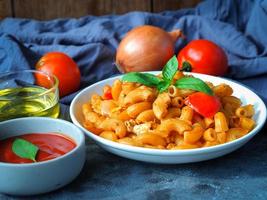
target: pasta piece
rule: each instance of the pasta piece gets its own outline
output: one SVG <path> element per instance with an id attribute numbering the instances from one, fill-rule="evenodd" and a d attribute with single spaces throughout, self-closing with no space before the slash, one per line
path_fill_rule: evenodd
<path id="1" fill-rule="evenodd" d="M 192 122 L 192 120 L 194 112 L 192 108 L 188 106 L 184 106 L 181 111 L 181 114 L 180 119 L 186 121 Z"/>
<path id="2" fill-rule="evenodd" d="M 245 117 L 241 117 L 240 120 L 240 126 L 241 128 L 249 130 L 249 131 L 253 129 L 256 123 L 255 122 L 253 119 Z"/>
<path id="3" fill-rule="evenodd" d="M 126 130 L 127 130 L 125 125 L 121 120 L 115 119 L 105 119 L 102 123 L 101 121 L 100 128 L 106 131 L 115 131 L 115 133 L 119 138 L 123 138 L 126 134 Z"/>
<path id="4" fill-rule="evenodd" d="M 205 81 L 206 84 L 212 89 L 214 87 L 213 83 L 209 82 L 210 81 Z"/>
<path id="5" fill-rule="evenodd" d="M 122 111 L 124 112 L 119 113 L 118 118 L 119 119 L 123 121 L 126 121 L 132 119 L 132 117 L 128 115 L 127 110 Z"/>
<path id="6" fill-rule="evenodd" d="M 201 115 L 195 112 L 194 112 L 192 120 L 193 125 L 195 123 L 196 123 L 200 124 L 205 130 L 206 127 L 206 123 L 205 125 L 204 119 Z"/>
<path id="7" fill-rule="evenodd" d="M 152 108 L 152 106 L 151 102 L 140 102 L 142 103 L 137 103 L 132 105 L 127 108 L 127 113 L 130 117 L 135 118 L 142 112 L 146 110 L 148 110 Z"/>
<path id="8" fill-rule="evenodd" d="M 97 113 L 93 112 L 91 107 L 90 104 L 83 104 L 82 109 L 85 120 L 86 121 L 88 121 L 94 124 L 98 124 L 100 122 L 105 118 L 103 117 Z"/>
<path id="9" fill-rule="evenodd" d="M 235 116 L 242 117 L 247 117 L 249 118 L 253 116 L 254 114 L 254 110 L 253 105 L 250 104 L 248 105 L 237 108 L 235 114 L 237 115 Z"/>
<path id="10" fill-rule="evenodd" d="M 229 123 L 230 127 L 235 127 L 236 128 L 240 127 L 240 118 L 236 116 L 233 116 L 229 118 Z"/>
<path id="11" fill-rule="evenodd" d="M 124 122 L 124 123 L 126 127 L 128 132 L 133 132 L 134 126 L 137 125 L 135 121 L 136 120 L 131 119 Z"/>
<path id="12" fill-rule="evenodd" d="M 119 96 L 122 90 L 122 82 L 118 79 L 116 80 L 115 80 L 111 89 L 111 92 L 113 99 L 117 101 L 119 98 Z"/>
<path id="13" fill-rule="evenodd" d="M 174 76 L 173 79 L 173 84 L 178 80 L 182 78 L 183 76 L 184 78 L 184 73 L 181 71 L 177 71 Z"/>
<path id="14" fill-rule="evenodd" d="M 174 131 L 180 134 L 183 134 L 185 130 L 186 131 L 192 130 L 192 128 L 188 122 L 178 119 L 168 119 L 163 121 L 162 121 L 160 125 L 157 128 L 155 132 L 157 134 L 162 136 L 163 137 L 168 137 L 172 131 Z"/>
<path id="15" fill-rule="evenodd" d="M 217 140 L 217 135 L 214 129 L 212 128 L 208 128 L 208 129 L 204 131 L 203 135 L 203 139 L 206 141 L 213 142 Z"/>
<path id="16" fill-rule="evenodd" d="M 100 96 L 96 94 L 93 94 L 91 98 L 91 103 L 93 111 L 99 114 L 101 114 L 101 104 L 102 100 Z"/>
<path id="17" fill-rule="evenodd" d="M 228 85 L 223 83 L 213 87 L 212 89 L 215 95 L 219 97 L 230 96 L 231 96 L 233 92 L 232 88 Z"/>
<path id="18" fill-rule="evenodd" d="M 245 135 L 249 132 L 247 129 L 239 128 L 230 128 L 227 132 L 227 140 L 228 142 L 231 141 L 235 140 Z"/>
<path id="19" fill-rule="evenodd" d="M 215 125 L 215 131 L 217 132 L 221 132 L 228 131 L 229 127 L 228 129 L 228 125 L 225 115 L 221 112 L 217 112 L 219 113 L 216 113 L 214 117 Z"/>
<path id="20" fill-rule="evenodd" d="M 184 139 L 183 135 L 179 134 L 176 134 L 174 139 L 174 143 L 177 145 L 183 144 L 184 143 Z"/>
<path id="21" fill-rule="evenodd" d="M 171 99 L 171 105 L 174 107 L 182 108 L 184 105 L 184 99 L 180 96 L 176 97 L 175 97 Z"/>
<path id="22" fill-rule="evenodd" d="M 155 101 L 154 100 L 153 106 L 153 110 L 154 114 L 157 118 L 158 119 L 162 119 L 167 115 L 168 111 L 167 109 L 171 101 L 171 100 L 168 94 L 166 93 L 161 93 L 161 95 L 160 93 Z"/>
<path id="23" fill-rule="evenodd" d="M 123 137 L 125 138 L 118 139 L 117 142 L 123 144 L 134 146 L 142 146 L 142 144 L 138 142 L 139 141 L 130 137 Z"/>
<path id="24" fill-rule="evenodd" d="M 118 138 L 116 134 L 112 131 L 105 131 L 101 132 L 99 136 L 112 141 L 116 141 Z"/>
<path id="25" fill-rule="evenodd" d="M 179 118 L 181 114 L 181 112 L 180 108 L 179 108 L 172 107 L 168 109 L 168 113 L 167 114 L 164 118 L 164 120 L 172 118 Z"/>
<path id="26" fill-rule="evenodd" d="M 124 100 L 128 93 L 137 88 L 137 84 L 136 83 L 128 82 L 123 82 L 121 86 L 122 88 L 118 98 L 118 101 L 119 105 L 124 105 Z"/>
<path id="27" fill-rule="evenodd" d="M 133 90 L 128 93 L 124 100 L 124 105 L 130 105 L 141 102 L 146 101 L 152 101 L 154 98 L 154 94 L 152 90 L 151 89 L 147 89 L 139 87 Z"/>
<path id="28" fill-rule="evenodd" d="M 102 102 L 101 100 L 100 109 L 101 115 L 111 117 L 112 114 L 114 109 L 118 108 L 118 106 L 114 100 L 103 100 Z"/>
<path id="29" fill-rule="evenodd" d="M 178 90 L 174 85 L 170 85 L 172 86 L 169 86 L 168 91 L 168 95 L 171 97 L 176 97 L 178 94 Z"/>
<path id="30" fill-rule="evenodd" d="M 240 107 L 242 103 L 241 100 L 234 96 L 224 96 L 221 98 L 222 104 L 230 103 L 229 104 L 236 108 Z"/>
<path id="31" fill-rule="evenodd" d="M 103 130 L 96 127 L 95 126 L 92 122 L 88 121 L 84 121 L 86 122 L 83 122 L 83 126 L 88 130 L 93 133 L 97 135 L 99 135 Z"/>
<path id="32" fill-rule="evenodd" d="M 142 112 L 136 117 L 136 121 L 139 123 L 149 122 L 151 121 L 155 121 L 156 119 L 156 118 L 152 109 L 148 109 L 150 110 L 146 110 Z"/>
<path id="33" fill-rule="evenodd" d="M 164 146 L 164 147 L 166 146 L 166 142 L 164 138 L 156 134 L 150 133 L 144 133 L 146 134 L 141 134 L 136 137 L 136 139 L 137 141 L 142 143 L 144 145 L 160 146 Z"/>
<path id="34" fill-rule="evenodd" d="M 197 123 L 193 125 L 193 129 L 189 131 L 185 131 L 184 134 L 184 142 L 189 144 L 193 144 L 197 142 L 202 136 L 204 132 L 204 130 L 202 126 L 199 124 Z"/>
<path id="35" fill-rule="evenodd" d="M 135 89 L 139 86 L 139 84 L 132 82 L 122 82 L 122 92 L 127 95 L 128 93 Z"/>
<path id="36" fill-rule="evenodd" d="M 179 96 L 183 97 L 184 98 L 191 94 L 192 94 L 196 91 L 189 89 L 179 89 Z"/>
<path id="37" fill-rule="evenodd" d="M 184 143 L 180 144 L 172 148 L 172 150 L 185 149 L 193 149 L 198 148 L 201 146 L 198 144 L 193 144 Z"/>
<path id="38" fill-rule="evenodd" d="M 143 145 L 144 148 L 157 149 L 165 149 L 165 147 L 161 145 L 153 146 L 155 145 L 145 145 L 147 144 Z"/>
<path id="39" fill-rule="evenodd" d="M 238 107 L 237 108 L 235 104 L 225 103 L 223 107 L 223 112 L 224 112 L 226 116 L 230 117 L 235 115 L 235 112 Z"/>
<path id="40" fill-rule="evenodd" d="M 214 119 L 213 118 L 209 118 L 205 117 L 204 119 L 205 127 L 208 128 L 214 128 L 215 124 Z"/>
<path id="41" fill-rule="evenodd" d="M 175 143 L 176 140 L 178 136 L 176 135 L 182 136 L 175 132 L 170 132 L 170 135 L 169 133 L 168 137 L 165 138 L 167 143 Z M 183 137 L 182 138 L 183 140 Z"/>
<path id="42" fill-rule="evenodd" d="M 203 146 L 204 147 L 209 147 L 214 146 L 220 144 L 216 141 L 206 141 Z"/>
<path id="43" fill-rule="evenodd" d="M 226 132 L 218 132 L 217 135 L 217 142 L 220 144 L 222 144 L 226 142 L 227 136 Z"/>
<path id="44" fill-rule="evenodd" d="M 140 135 L 151 132 L 152 125 L 150 124 L 152 123 L 147 123 L 147 122 L 142 124 L 136 125 L 133 127 L 133 131 L 131 131 L 137 135 Z"/>
<path id="45" fill-rule="evenodd" d="M 88 113 L 93 111 L 90 103 L 86 103 L 82 105 L 82 112 L 84 116 Z"/>
<path id="46" fill-rule="evenodd" d="M 176 145 L 175 143 L 168 143 L 168 146 L 167 144 L 166 149 L 173 149 L 177 146 Z"/>

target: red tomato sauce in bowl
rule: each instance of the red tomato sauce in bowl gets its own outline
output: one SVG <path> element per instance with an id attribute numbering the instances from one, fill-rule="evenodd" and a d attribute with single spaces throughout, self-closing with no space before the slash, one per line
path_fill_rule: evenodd
<path id="1" fill-rule="evenodd" d="M 32 163 L 33 161 L 29 159 L 22 158 L 16 155 L 12 150 L 12 145 L 14 141 L 16 138 L 20 138 L 32 143 L 38 147 L 39 149 L 37 153 L 36 160 L 38 162 L 49 160 L 59 157 L 67 153 L 76 147 L 76 145 L 74 141 L 68 137 L 66 137 L 56 133 L 44 133 L 40 134 L 36 133 L 32 133 L 30 134 L 26 134 L 8 138 L 0 141 L 0 162 L 13 163 Z"/>

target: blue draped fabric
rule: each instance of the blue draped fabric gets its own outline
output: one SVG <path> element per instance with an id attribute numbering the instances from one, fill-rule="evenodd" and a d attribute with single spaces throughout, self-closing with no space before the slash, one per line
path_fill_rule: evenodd
<path id="1" fill-rule="evenodd" d="M 126 33 L 134 27 L 146 24 L 157 26 L 169 31 L 179 28 L 182 29 L 186 36 L 186 40 L 179 40 L 176 44 L 176 53 L 190 41 L 194 39 L 203 38 L 213 41 L 223 48 L 227 54 L 229 61 L 230 70 L 227 77 L 241 82 L 254 90 L 267 102 L 267 93 L 265 87 L 267 84 L 267 0 L 260 0 L 256 1 L 248 0 L 211 0 L 200 3 L 196 8 L 167 11 L 155 14 L 144 12 L 131 12 L 123 15 L 91 16 L 87 16 L 77 19 L 69 18 L 46 21 L 38 21 L 30 19 L 6 18 L 0 22 L 0 73 L 8 71 L 27 69 L 33 69 L 38 59 L 47 52 L 56 51 L 64 52 L 73 58 L 77 63 L 81 71 L 82 77 L 81 89 L 93 83 L 119 73 L 114 64 L 116 49 L 119 43 Z M 76 92 L 61 99 L 62 104 L 69 105 Z"/>

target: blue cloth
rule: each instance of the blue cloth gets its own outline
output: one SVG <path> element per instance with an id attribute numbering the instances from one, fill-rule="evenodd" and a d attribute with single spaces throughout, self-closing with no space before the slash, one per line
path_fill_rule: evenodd
<path id="1" fill-rule="evenodd" d="M 40 57 L 47 52 L 54 51 L 61 51 L 66 53 L 72 57 L 77 63 L 81 71 L 82 77 L 81 89 L 95 82 L 119 73 L 114 64 L 116 49 L 120 41 L 127 32 L 133 28 L 140 25 L 148 24 L 160 27 L 168 31 L 179 28 L 182 29 L 186 36 L 186 40 L 179 40 L 176 44 L 176 53 L 192 39 L 205 38 L 215 42 L 223 48 L 227 54 L 229 61 L 230 70 L 227 76 L 238 81 L 242 82 L 253 89 L 267 102 L 267 95 L 265 87 L 267 81 L 267 0 L 250 1 L 250 0 L 211 0 L 200 3 L 196 8 L 173 11 L 167 11 L 155 14 L 144 12 L 133 12 L 122 15 L 112 15 L 96 17 L 94 16 L 87 16 L 77 19 L 59 19 L 47 21 L 40 21 L 25 19 L 8 18 L 0 21 L 0 72 L 34 68 L 35 64 Z M 68 105 L 71 101 L 75 94 L 72 94 L 61 99 L 61 103 Z"/>

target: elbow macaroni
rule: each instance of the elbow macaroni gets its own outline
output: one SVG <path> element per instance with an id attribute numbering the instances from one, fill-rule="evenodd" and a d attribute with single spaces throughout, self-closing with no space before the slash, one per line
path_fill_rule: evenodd
<path id="1" fill-rule="evenodd" d="M 254 114 L 254 109 L 253 105 L 242 105 L 242 101 L 233 95 L 233 90 L 229 85 L 225 84 L 214 85 L 210 82 L 208 85 L 221 102 L 221 109 L 212 117 L 206 118 L 197 113 L 189 106 L 185 104 L 185 98 L 196 91 L 185 89 L 179 89 L 172 85 L 168 88 L 167 92 L 159 93 L 155 88 L 151 88 L 137 83 L 123 82 L 120 80 L 115 80 L 112 86 L 107 85 L 103 88 L 103 92 L 110 89 L 113 99 L 109 100 L 98 94 L 94 94 L 90 97 L 90 101 L 82 106 L 82 111 L 84 118 L 83 126 L 88 130 L 97 135 L 106 139 L 123 144 L 141 147 L 173 150 L 178 149 L 189 149 L 213 146 L 232 141 L 244 136 L 255 127 L 256 123 L 253 118 Z M 175 80 L 180 79 L 186 75 L 180 72 L 175 75 Z"/>
<path id="2" fill-rule="evenodd" d="M 161 95 L 160 93 L 154 102 L 153 105 L 153 111 L 157 119 L 161 120 L 163 118 L 167 115 L 168 111 L 168 107 L 171 102 L 171 99 L 168 93 L 162 93 Z"/>

